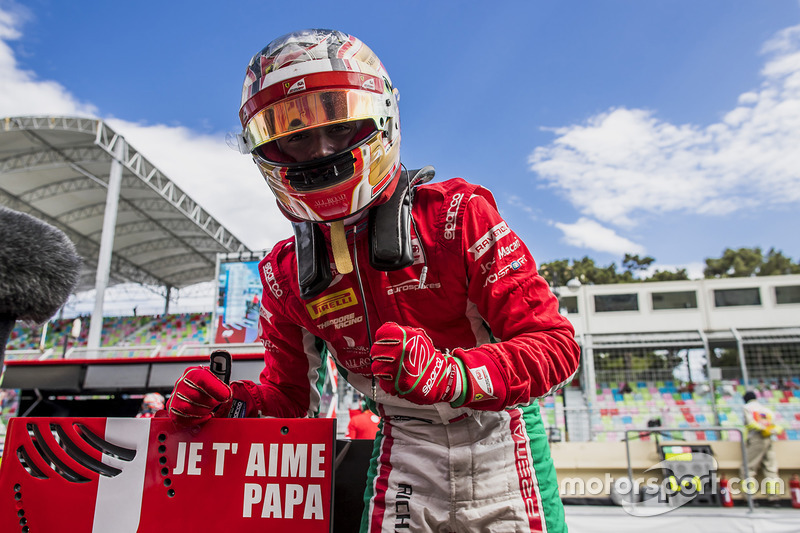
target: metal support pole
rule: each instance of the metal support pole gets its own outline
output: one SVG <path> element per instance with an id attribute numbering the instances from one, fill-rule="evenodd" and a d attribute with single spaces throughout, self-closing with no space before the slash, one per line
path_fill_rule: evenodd
<path id="1" fill-rule="evenodd" d="M 705 334 L 702 330 L 698 330 L 698 333 L 702 340 L 706 356 L 706 362 L 707 374 L 710 385 L 711 403 L 715 424 L 716 426 L 721 426 L 716 396 L 716 387 L 712 376 L 712 372 L 710 347 L 707 336 Z"/>
<path id="2" fill-rule="evenodd" d="M 34 388 L 34 394 L 36 395 L 36 399 L 20 417 L 25 417 L 29 416 L 31 412 L 35 409 L 37 405 L 43 401 L 43 397 L 40 390 L 38 388 Z"/>
<path id="3" fill-rule="evenodd" d="M 97 265 L 95 290 L 96 292 L 95 303 L 91 318 L 87 344 L 88 349 L 95 349 L 100 346 L 103 318 L 104 294 L 108 284 L 111 262 L 122 177 L 122 162 L 126 145 L 123 137 L 119 136 L 115 140 L 114 155 L 111 162 L 100 247 Z"/>
<path id="4" fill-rule="evenodd" d="M 164 314 L 165 315 L 169 314 L 169 307 L 171 294 L 173 287 L 168 285 L 166 287 L 165 306 L 163 315 Z"/>
<path id="5" fill-rule="evenodd" d="M 582 337 L 582 347 L 584 375 L 584 383 L 586 388 L 586 392 L 588 417 L 588 433 L 590 441 L 593 439 L 592 415 L 597 403 L 597 389 L 593 349 L 591 334 L 584 334 Z"/>
<path id="6" fill-rule="evenodd" d="M 749 378 L 746 364 L 745 359 L 745 355 L 743 339 L 741 335 L 736 328 L 730 328 L 736 340 L 742 376 L 742 380 L 745 388 L 749 388 Z"/>
<path id="7" fill-rule="evenodd" d="M 219 302 L 219 293 L 218 291 L 213 295 L 214 303 L 212 309 L 211 322 L 208 328 L 208 338 L 212 344 L 215 342 L 217 330 L 218 310 L 223 302 Z M 216 262 L 214 279 L 218 285 L 219 284 L 221 264 L 226 254 L 220 253 L 216 253 Z"/>
<path id="8" fill-rule="evenodd" d="M 50 322 L 48 321 L 43 324 L 40 337 L 39 348 L 40 352 L 44 353 L 46 346 L 46 338 Z"/>

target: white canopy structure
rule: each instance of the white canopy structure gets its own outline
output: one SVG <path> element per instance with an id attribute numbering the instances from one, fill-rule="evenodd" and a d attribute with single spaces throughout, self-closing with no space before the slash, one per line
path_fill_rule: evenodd
<path id="1" fill-rule="evenodd" d="M 85 264 L 77 290 L 97 289 L 97 302 L 93 315 L 102 314 L 102 298 L 106 287 L 122 283 L 135 283 L 162 288 L 167 301 L 171 290 L 214 279 L 217 253 L 251 252 L 248 248 L 117 133 L 100 119 L 56 116 L 21 116 L 0 118 L 0 204 L 36 217 L 62 230 L 74 243 Z M 99 343 L 100 330 L 89 330 L 89 348 Z M 99 328 L 100 320 L 91 322 Z"/>

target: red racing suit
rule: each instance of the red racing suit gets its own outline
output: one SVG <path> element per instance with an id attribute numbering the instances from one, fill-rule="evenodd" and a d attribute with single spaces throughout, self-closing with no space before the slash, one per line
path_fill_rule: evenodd
<path id="1" fill-rule="evenodd" d="M 385 423 L 376 440 L 362 531 L 392 531 L 399 529 L 448 531 L 481 530 L 480 523 L 493 524 L 491 531 L 521 531 L 520 524 L 533 531 L 559 531 L 564 528 L 563 511 L 548 446 L 536 400 L 567 384 L 578 368 L 579 352 L 570 322 L 559 313 L 557 301 L 544 279 L 537 274 L 533 256 L 501 217 L 489 191 L 460 179 L 419 186 L 414 197 L 412 239 L 415 262 L 410 267 L 384 273 L 369 266 L 366 220 L 347 229 L 355 270 L 347 276 L 334 272 L 333 282 L 321 295 L 309 300 L 300 299 L 294 239 L 279 242 L 260 264 L 263 292 L 259 334 L 265 346 L 265 366 L 257 388 L 262 415 L 285 417 L 314 416 L 321 398 L 315 386 L 327 352 L 334 358 L 344 378 L 375 403 Z M 389 394 L 372 385 L 370 343 L 378 326 L 388 321 L 423 328 L 439 350 L 463 348 L 463 361 L 468 368 L 473 358 L 482 365 L 495 365 L 488 374 L 504 381 L 507 396 L 456 409 L 445 403 L 423 406 Z"/>

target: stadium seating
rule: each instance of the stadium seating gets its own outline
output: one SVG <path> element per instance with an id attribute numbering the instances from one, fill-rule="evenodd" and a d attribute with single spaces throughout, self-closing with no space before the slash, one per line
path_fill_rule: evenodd
<path id="1" fill-rule="evenodd" d="M 566 424 L 564 408 L 564 396 L 560 394 L 551 395 L 539 400 L 540 410 L 544 424 L 546 428 L 557 428 L 562 436 L 566 436 Z"/>
<path id="2" fill-rule="evenodd" d="M 716 426 L 713 402 L 709 391 L 679 392 L 679 387 L 673 382 L 641 382 L 631 385 L 631 393 L 622 394 L 604 383 L 597 390 L 597 403 L 592 411 L 591 422 L 594 441 L 613 441 L 624 440 L 626 429 L 647 427 L 650 420 L 659 419 L 662 427 L 686 428 L 681 435 L 673 435 L 690 440 L 740 440 L 740 433 L 733 431 L 714 432 L 698 429 L 703 427 Z M 778 438 L 782 440 L 800 440 L 800 388 L 789 390 L 778 388 L 776 381 L 766 385 L 777 388 L 757 389 L 756 395 L 775 412 L 777 422 L 786 429 Z M 743 427 L 743 398 L 745 387 L 735 382 L 734 394 L 717 393 L 716 409 L 720 427 Z M 798 378 L 793 379 L 800 386 Z"/>
<path id="3" fill-rule="evenodd" d="M 175 355 L 183 344 L 203 344 L 208 342 L 209 328 L 211 321 L 211 313 L 187 313 L 149 316 L 104 317 L 100 344 L 104 347 L 145 346 L 162 346 L 159 355 L 165 356 Z M 89 328 L 88 321 L 83 323 L 80 336 L 74 340 L 70 335 L 73 319 L 54 319 L 49 324 L 45 335 L 44 350 L 60 355 L 73 347 L 83 347 L 87 345 Z M 10 361 L 14 356 L 14 351 L 23 350 L 39 350 L 43 327 L 31 327 L 22 323 L 16 323 L 6 347 Z M 112 353 L 114 357 L 132 356 L 136 352 L 122 350 Z"/>

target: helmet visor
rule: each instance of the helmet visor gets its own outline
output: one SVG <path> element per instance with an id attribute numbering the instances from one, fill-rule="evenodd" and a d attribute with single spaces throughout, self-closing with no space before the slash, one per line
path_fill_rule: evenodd
<path id="1" fill-rule="evenodd" d="M 243 134 L 246 142 L 251 151 L 266 143 L 295 132 L 330 124 L 363 119 L 372 119 L 378 127 L 382 127 L 391 110 L 384 95 L 366 91 L 351 89 L 333 89 L 302 94 L 296 97 L 267 106 L 254 115 L 245 127 Z"/>
<path id="2" fill-rule="evenodd" d="M 285 168 L 283 175 L 293 190 L 301 192 L 320 190 L 338 183 L 350 180 L 362 163 L 362 151 L 360 147 L 374 139 L 378 138 L 378 133 L 373 127 L 371 136 L 360 138 L 352 145 L 340 152 L 321 158 L 306 162 L 296 162 L 292 163 L 286 162 L 279 163 Z M 258 162 L 270 164 L 269 158 L 262 157 L 261 148 L 257 148 L 254 154 Z"/>

